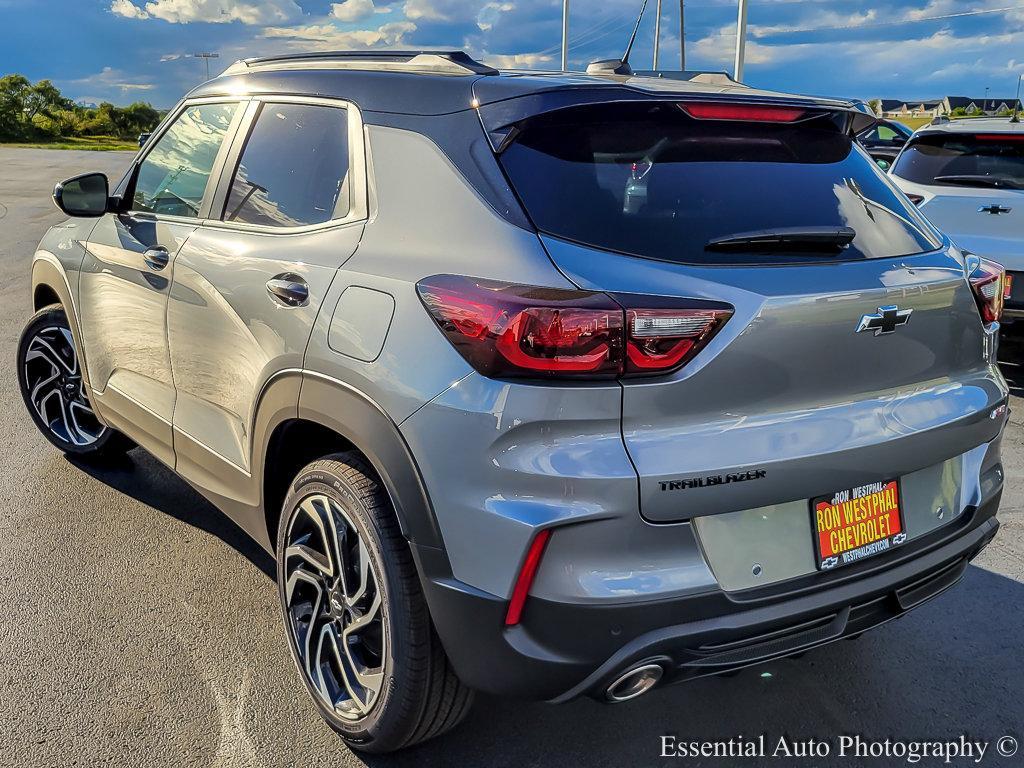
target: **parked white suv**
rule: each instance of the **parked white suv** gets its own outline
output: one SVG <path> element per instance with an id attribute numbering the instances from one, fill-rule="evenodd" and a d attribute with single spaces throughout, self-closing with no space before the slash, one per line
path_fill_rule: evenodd
<path id="1" fill-rule="evenodd" d="M 956 120 L 920 128 L 909 141 L 889 172 L 896 183 L 940 230 L 944 232 L 961 248 L 1002 264 L 1007 270 L 1004 322 L 1024 316 L 1024 123 L 1011 121 L 1008 117 Z"/>

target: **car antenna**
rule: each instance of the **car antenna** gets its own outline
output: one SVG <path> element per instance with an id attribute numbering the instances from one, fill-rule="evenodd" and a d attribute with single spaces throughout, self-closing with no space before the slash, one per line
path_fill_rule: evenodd
<path id="1" fill-rule="evenodd" d="M 586 69 L 587 74 L 609 74 L 625 76 L 633 75 L 633 71 L 629 64 L 629 57 L 638 32 L 639 27 L 646 9 L 648 0 L 644 0 L 625 51 L 621 59 L 610 59 L 591 62 Z"/>

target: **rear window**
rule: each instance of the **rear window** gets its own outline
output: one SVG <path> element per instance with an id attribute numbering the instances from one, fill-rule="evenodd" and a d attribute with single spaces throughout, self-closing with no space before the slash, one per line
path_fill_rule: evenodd
<path id="1" fill-rule="evenodd" d="M 865 153 L 826 115 L 791 124 L 693 119 L 674 104 L 635 104 L 591 105 L 534 117 L 523 125 L 514 143 L 503 152 L 501 162 L 536 226 L 543 232 L 596 247 L 649 258 L 690 263 L 751 263 L 891 257 L 930 251 L 940 246 L 914 207 L 901 196 Z M 712 240 L 754 232 L 849 227 L 857 233 L 850 244 L 832 253 L 777 249 L 759 253 L 753 244 L 748 252 L 722 252 L 704 247 Z"/>
<path id="2" fill-rule="evenodd" d="M 1024 189 L 1024 135 L 939 133 L 915 137 L 900 156 L 892 172 L 896 175 L 909 181 L 928 185 L 977 186 Z"/>

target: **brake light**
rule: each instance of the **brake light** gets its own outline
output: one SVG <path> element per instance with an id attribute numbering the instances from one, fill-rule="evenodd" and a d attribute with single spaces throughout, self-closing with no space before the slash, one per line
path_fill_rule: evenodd
<path id="1" fill-rule="evenodd" d="M 437 276 L 420 282 L 417 287 L 422 301 L 452 344 L 475 369 L 487 376 L 565 376 L 614 377 L 620 372 L 622 352 L 622 309 L 603 293 L 521 286 L 454 276 Z"/>
<path id="2" fill-rule="evenodd" d="M 421 300 L 450 342 L 477 371 L 490 377 L 579 378 L 603 378 L 663 374 L 678 369 L 700 351 L 732 314 L 732 307 L 712 302 L 616 295 L 614 299 L 604 293 L 517 285 L 464 277 L 441 275 L 422 280 L 417 287 Z"/>
<path id="3" fill-rule="evenodd" d="M 764 105 L 725 103 L 686 102 L 678 104 L 681 110 L 696 119 L 746 121 L 765 122 L 793 122 L 803 117 L 806 113 L 805 109 L 774 105 Z"/>
<path id="4" fill-rule="evenodd" d="M 1008 134 L 975 134 L 974 137 L 976 140 L 987 141 L 1024 141 L 1024 134 L 1018 133 Z"/>
<path id="5" fill-rule="evenodd" d="M 513 626 L 519 623 L 524 605 L 539 566 L 543 552 L 550 537 L 550 529 L 545 529 L 538 532 L 531 543 L 515 584 L 508 608 L 505 621 L 505 626 Z"/>
<path id="6" fill-rule="evenodd" d="M 1004 302 L 1011 297 L 1012 289 L 1013 276 L 1009 273 L 1004 273 L 1004 289 L 1003 294 Z"/>
<path id="7" fill-rule="evenodd" d="M 984 323 L 999 322 L 1002 313 L 1005 294 L 1004 282 L 1005 270 L 1000 264 L 973 256 L 972 261 L 976 258 L 976 265 L 969 275 L 969 280 Z"/>

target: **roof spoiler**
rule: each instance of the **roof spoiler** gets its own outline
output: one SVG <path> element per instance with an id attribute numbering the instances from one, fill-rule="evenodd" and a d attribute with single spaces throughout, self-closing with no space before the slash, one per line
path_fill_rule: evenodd
<path id="1" fill-rule="evenodd" d="M 875 124 L 877 119 L 869 107 L 861 102 L 796 97 L 782 98 L 744 94 L 745 86 L 738 87 L 734 93 L 720 94 L 681 92 L 677 94 L 643 90 L 627 86 L 614 88 L 603 86 L 564 88 L 538 92 L 482 105 L 479 109 L 480 117 L 493 151 L 500 154 L 512 143 L 519 132 L 518 124 L 529 118 L 563 109 L 591 104 L 650 102 L 676 102 L 697 101 L 704 103 L 740 104 L 799 108 L 813 111 L 838 113 L 847 115 L 846 133 L 854 135 Z"/>

